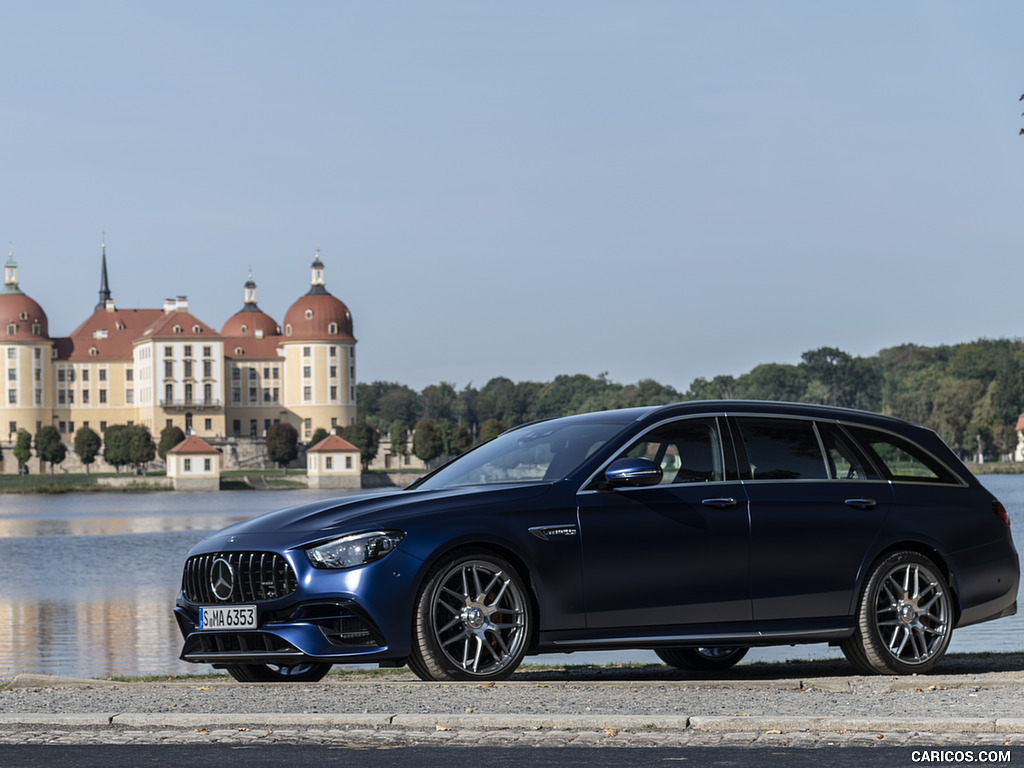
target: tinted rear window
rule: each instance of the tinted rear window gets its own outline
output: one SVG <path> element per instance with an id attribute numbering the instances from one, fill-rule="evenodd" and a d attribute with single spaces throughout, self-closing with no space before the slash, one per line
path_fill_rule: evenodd
<path id="1" fill-rule="evenodd" d="M 958 478 L 933 456 L 921 447 L 906 439 L 893 434 L 862 427 L 848 426 L 847 428 L 861 444 L 873 461 L 894 481 L 923 482 L 933 482 L 959 484 Z"/>
<path id="2" fill-rule="evenodd" d="M 766 418 L 737 418 L 750 465 L 750 478 L 756 480 L 801 479 L 829 479 L 828 471 L 813 424 L 809 421 Z"/>

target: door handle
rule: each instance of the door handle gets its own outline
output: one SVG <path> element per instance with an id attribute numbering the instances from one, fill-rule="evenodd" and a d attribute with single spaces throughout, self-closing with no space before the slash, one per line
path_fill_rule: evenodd
<path id="1" fill-rule="evenodd" d="M 873 509 L 877 503 L 874 499 L 862 498 L 854 498 L 845 500 L 846 505 L 864 510 Z"/>
<path id="2" fill-rule="evenodd" d="M 724 497 L 722 498 L 712 498 L 704 499 L 701 503 L 705 506 L 713 507 L 722 509 L 731 507 L 736 505 L 736 501 L 734 498 Z"/>

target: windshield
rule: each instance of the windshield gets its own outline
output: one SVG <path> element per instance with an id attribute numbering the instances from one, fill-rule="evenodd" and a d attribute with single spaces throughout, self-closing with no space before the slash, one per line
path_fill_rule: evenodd
<path id="1" fill-rule="evenodd" d="M 623 422 L 582 419 L 572 417 L 536 423 L 507 432 L 452 462 L 413 487 L 420 489 L 435 489 L 501 483 L 525 483 L 560 480 L 569 475 L 589 457 L 623 429 Z"/>

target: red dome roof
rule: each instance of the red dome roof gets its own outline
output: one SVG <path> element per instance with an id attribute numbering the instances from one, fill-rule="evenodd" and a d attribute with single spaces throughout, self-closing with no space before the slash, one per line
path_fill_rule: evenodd
<path id="1" fill-rule="evenodd" d="M 325 291 L 308 293 L 294 302 L 285 315 L 283 328 L 285 337 L 297 340 L 324 340 L 355 341 L 351 313 L 343 302 Z"/>
<path id="2" fill-rule="evenodd" d="M 227 320 L 221 330 L 221 335 L 227 337 L 264 337 L 280 335 L 280 328 L 270 316 L 260 310 L 242 309 Z"/>
<path id="3" fill-rule="evenodd" d="M 38 339 L 49 339 L 48 332 L 48 318 L 40 305 L 34 300 L 20 292 L 0 293 L 0 339 L 20 341 Z M 13 323 L 14 333 L 9 333 Z"/>

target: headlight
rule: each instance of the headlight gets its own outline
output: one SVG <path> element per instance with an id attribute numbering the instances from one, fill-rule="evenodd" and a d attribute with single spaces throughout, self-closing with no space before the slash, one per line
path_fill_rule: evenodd
<path id="1" fill-rule="evenodd" d="M 395 549 L 402 540 L 405 534 L 399 531 L 375 531 L 367 533 L 344 536 L 306 550 L 307 557 L 314 566 L 320 568 L 342 569 L 358 566 L 378 559 Z"/>

